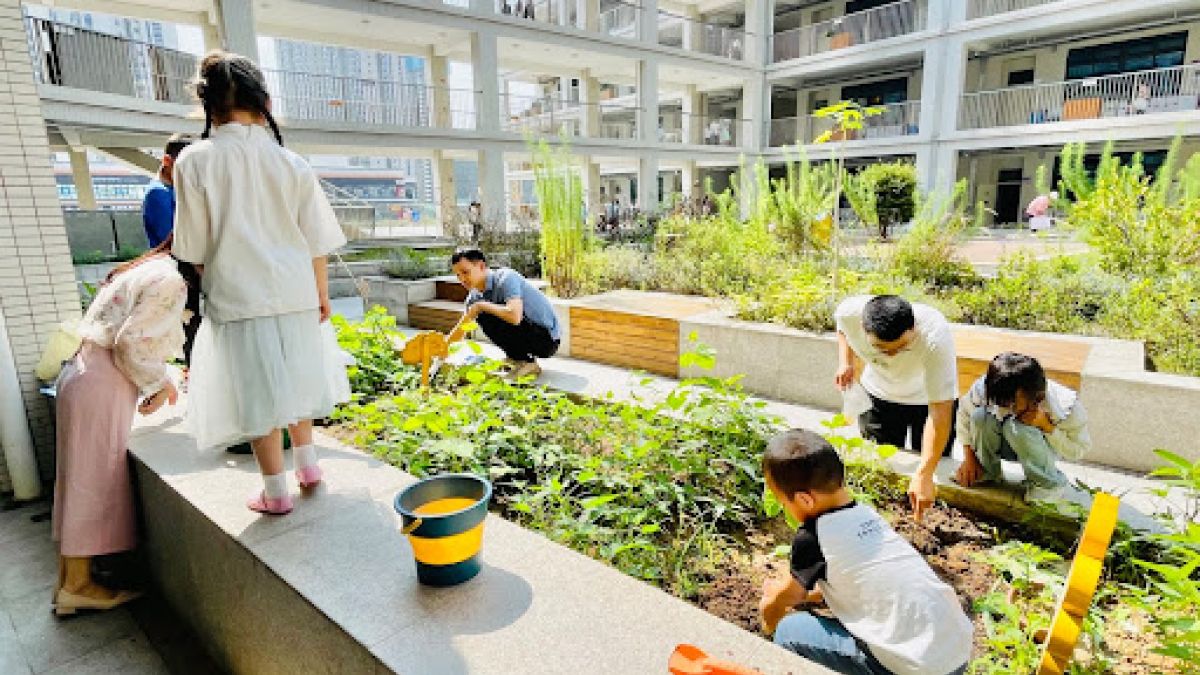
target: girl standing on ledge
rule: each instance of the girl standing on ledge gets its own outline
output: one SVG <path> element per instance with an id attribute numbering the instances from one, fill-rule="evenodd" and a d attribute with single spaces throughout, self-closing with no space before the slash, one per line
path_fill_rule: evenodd
<path id="1" fill-rule="evenodd" d="M 59 542 L 59 576 L 54 595 L 54 612 L 61 617 L 82 610 L 110 609 L 138 597 L 136 592 L 110 590 L 91 580 L 91 557 L 134 549 L 136 542 L 136 525 L 131 483 L 126 459 L 128 439 L 135 410 L 148 416 L 165 403 L 175 404 L 178 395 L 165 362 L 180 355 L 184 342 L 183 324 L 187 287 L 170 252 L 171 237 L 144 256 L 116 268 L 105 281 L 78 328 L 83 342 L 75 358 L 64 367 L 58 379 L 56 406 L 57 468 L 53 514 L 53 539 Z"/>
<path id="2" fill-rule="evenodd" d="M 290 427 L 297 479 L 302 488 L 313 487 L 322 479 L 312 438 L 312 419 L 326 416 L 334 409 L 334 394 L 325 377 L 324 359 L 329 358 L 319 325 L 330 317 L 326 256 L 347 242 L 312 168 L 299 156 L 284 148 L 261 70 L 244 56 L 217 51 L 203 58 L 195 91 L 207 116 L 203 139 L 180 154 L 175 170 L 177 204 L 174 253 L 181 260 L 200 266 L 207 313 L 196 339 L 188 396 L 190 426 L 201 449 L 250 441 L 265 483 L 262 492 L 249 500 L 248 507 L 256 512 L 280 515 L 290 512 L 294 506 L 285 479 L 281 427 Z"/>

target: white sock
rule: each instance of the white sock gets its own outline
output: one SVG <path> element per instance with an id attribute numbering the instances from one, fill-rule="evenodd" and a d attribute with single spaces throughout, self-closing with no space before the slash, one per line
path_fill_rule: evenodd
<path id="1" fill-rule="evenodd" d="M 303 468 L 316 465 L 318 462 L 317 449 L 315 445 L 311 444 L 302 446 L 295 446 L 292 448 L 295 466 L 297 470 Z"/>
<path id="2" fill-rule="evenodd" d="M 264 487 L 264 493 L 267 498 L 272 499 L 280 499 L 287 496 L 288 492 L 285 472 L 273 475 L 263 475 Z"/>

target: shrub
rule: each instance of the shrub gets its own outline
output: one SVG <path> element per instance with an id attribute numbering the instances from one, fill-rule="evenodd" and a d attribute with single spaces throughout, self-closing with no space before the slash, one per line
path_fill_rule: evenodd
<path id="1" fill-rule="evenodd" d="M 844 182 L 846 197 L 863 223 L 876 229 L 881 240 L 888 240 L 892 225 L 907 222 L 913 218 L 916 210 L 917 179 L 915 166 L 907 162 L 897 162 L 871 164 L 856 175 L 847 175 Z"/>
<path id="2" fill-rule="evenodd" d="M 1152 364 L 1156 370 L 1200 376 L 1200 277 L 1194 272 L 1182 272 L 1170 278 L 1137 280 L 1110 294 L 1104 300 L 1103 323 L 1109 334 L 1144 341 Z"/>
<path id="3" fill-rule="evenodd" d="M 409 248 L 387 250 L 388 259 L 383 265 L 383 270 L 389 277 L 412 280 L 449 274 L 448 255 L 442 251 L 420 251 Z"/>
<path id="4" fill-rule="evenodd" d="M 951 195 L 944 197 L 935 197 L 924 200 L 912 227 L 896 245 L 890 260 L 892 272 L 905 279 L 935 288 L 977 284 L 978 275 L 970 264 L 958 257 L 957 247 L 969 224 L 966 216 L 967 200 L 967 186 L 965 181 L 959 181 Z"/>

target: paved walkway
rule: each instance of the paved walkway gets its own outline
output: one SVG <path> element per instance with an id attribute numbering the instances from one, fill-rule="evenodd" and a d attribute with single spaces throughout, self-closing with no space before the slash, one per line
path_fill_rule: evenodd
<path id="1" fill-rule="evenodd" d="M 50 598 L 56 575 L 56 547 L 50 538 L 49 503 L 35 502 L 0 513 L 0 672 L 4 675 L 110 673 L 145 675 L 171 672 L 136 621 L 129 607 L 61 620 L 50 613 Z"/>
<path id="2" fill-rule="evenodd" d="M 570 358 L 557 357 L 541 361 L 544 371 L 538 383 L 563 391 L 600 398 L 611 391 L 617 400 L 632 401 L 636 397 L 653 402 L 660 401 L 678 384 L 677 380 L 634 372 L 619 368 Z M 1140 529 L 1157 529 L 1156 516 L 1163 514 L 1179 519 L 1185 511 L 1188 501 L 1180 491 L 1173 491 L 1166 497 L 1156 494 L 1164 485 L 1139 475 L 1110 468 L 1062 461 L 1059 466 L 1069 477 L 1090 487 L 1111 493 L 1122 499 L 1122 519 Z M 836 412 L 761 398 L 767 404 L 768 411 L 783 418 L 788 425 L 824 431 L 821 422 L 831 419 Z M 968 501 L 975 495 L 982 496 L 984 500 L 1021 507 L 1012 491 L 982 489 L 966 491 L 951 487 Z M 353 321 L 362 317 L 361 300 L 352 298 L 334 300 L 334 311 Z M 952 458 L 943 460 L 938 473 L 941 484 L 946 485 L 962 457 L 962 448 L 956 444 Z M 908 472 L 915 463 L 916 455 L 901 452 L 891 463 L 899 471 Z M 1005 461 L 1004 466 L 1006 477 L 1013 485 L 1021 480 L 1022 474 L 1019 464 Z M 484 353 L 497 357 L 503 356 L 497 347 L 484 343 Z M 852 426 L 842 432 L 849 436 L 858 434 Z M 407 333 L 416 330 L 402 327 Z"/>

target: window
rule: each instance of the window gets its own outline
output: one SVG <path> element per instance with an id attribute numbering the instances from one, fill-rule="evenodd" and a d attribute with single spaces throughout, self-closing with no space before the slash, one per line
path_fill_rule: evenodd
<path id="1" fill-rule="evenodd" d="M 848 86 L 842 89 L 842 100 L 855 101 L 862 105 L 875 105 L 899 103 L 907 101 L 908 83 L 907 76 L 894 79 Z"/>
<path id="2" fill-rule="evenodd" d="M 1104 76 L 1151 69 L 1183 65 L 1188 32 L 1181 32 L 1070 50 L 1067 61 L 1067 79 L 1071 80 Z"/>
<path id="3" fill-rule="evenodd" d="M 1034 69 L 1014 70 L 1008 74 L 1007 82 L 1008 86 L 1019 86 L 1034 83 Z"/>

